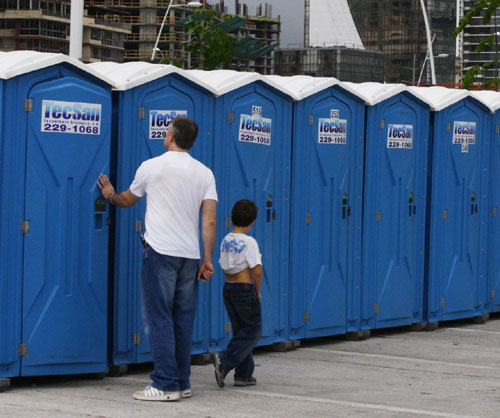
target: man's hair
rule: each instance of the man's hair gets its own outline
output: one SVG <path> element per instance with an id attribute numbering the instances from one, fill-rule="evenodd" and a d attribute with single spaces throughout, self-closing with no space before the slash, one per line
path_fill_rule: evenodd
<path id="1" fill-rule="evenodd" d="M 232 209 L 231 214 L 232 222 L 234 226 L 245 227 L 251 224 L 257 217 L 258 209 L 254 202 L 250 200 L 245 199 L 241 199 L 235 203 Z"/>
<path id="2" fill-rule="evenodd" d="M 174 136 L 174 141 L 177 146 L 185 150 L 189 150 L 193 145 L 196 139 L 198 131 L 198 127 L 196 123 L 192 120 L 188 118 L 184 117 L 177 117 L 172 120 L 171 124 L 172 132 Z"/>

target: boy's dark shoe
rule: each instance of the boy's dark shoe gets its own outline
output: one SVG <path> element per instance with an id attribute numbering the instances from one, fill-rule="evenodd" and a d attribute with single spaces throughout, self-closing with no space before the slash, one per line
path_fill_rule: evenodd
<path id="1" fill-rule="evenodd" d="M 234 386 L 247 386 L 256 385 L 257 383 L 257 382 L 256 378 L 252 376 L 247 380 L 243 380 L 235 379 L 234 382 Z"/>
<path id="2" fill-rule="evenodd" d="M 221 364 L 217 353 L 212 353 L 212 359 L 214 366 L 215 370 L 214 371 L 216 381 L 219 387 L 222 388 L 225 386 L 224 380 L 227 373 L 225 373 L 223 368 Z"/>

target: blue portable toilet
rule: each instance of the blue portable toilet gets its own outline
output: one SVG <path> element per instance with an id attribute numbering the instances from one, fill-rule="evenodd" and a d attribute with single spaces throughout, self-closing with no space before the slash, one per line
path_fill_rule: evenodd
<path id="1" fill-rule="evenodd" d="M 485 149 L 486 155 L 490 155 L 490 163 L 488 192 L 488 205 L 486 211 L 486 222 L 488 226 L 487 249 L 488 256 L 487 269 L 488 274 L 487 287 L 488 302 L 487 307 L 488 312 L 500 312 L 500 258 L 498 255 L 500 251 L 500 224 L 497 213 L 500 206 L 500 93 L 493 91 L 475 91 L 470 94 L 488 106 L 492 114 L 491 116 L 490 139 Z"/>
<path id="2" fill-rule="evenodd" d="M 171 120 L 178 116 L 185 116 L 194 120 L 199 126 L 198 137 L 190 154 L 211 168 L 213 141 L 213 95 L 202 86 L 203 82 L 196 81 L 184 71 L 174 66 L 135 62 L 120 64 L 107 62 L 90 64 L 91 68 L 111 79 L 116 87 L 113 93 L 114 123 L 113 183 L 118 191 L 126 190 L 132 182 L 137 169 L 143 161 L 164 154 L 163 140 Z M 142 264 L 142 247 L 140 235 L 144 230 L 145 198 L 131 208 L 116 210 L 116 228 L 114 234 L 114 249 L 113 312 L 111 323 L 113 337 L 111 359 L 112 364 L 121 367 L 120 372 L 129 364 L 152 361 L 150 348 L 145 336 L 142 318 L 140 277 Z M 200 282 L 199 291 L 199 302 L 196 316 L 192 350 L 193 354 L 202 353 L 208 350 L 206 315 L 210 295 L 208 286 Z"/>
<path id="3" fill-rule="evenodd" d="M 487 231 L 486 218 L 488 190 L 489 165 L 487 152 L 490 140 L 489 108 L 463 90 L 447 89 L 443 87 L 420 88 L 412 87 L 410 91 L 431 105 L 431 135 L 432 139 L 429 190 L 430 199 L 428 206 L 428 241 L 426 247 L 427 270 L 425 295 L 426 320 L 431 323 L 446 320 L 484 316 L 487 302 L 487 276 L 486 253 Z"/>
<path id="4" fill-rule="evenodd" d="M 273 80 L 291 92 L 295 100 L 293 121 L 290 250 L 289 327 L 290 339 L 309 338 L 339 334 L 360 330 L 359 295 L 361 264 L 361 230 L 365 108 L 364 101 L 353 91 L 349 91 L 335 78 L 316 78 L 308 76 L 281 77 L 270 76 Z"/>
<path id="5" fill-rule="evenodd" d="M 263 327 L 260 346 L 288 340 L 288 284 L 290 183 L 292 100 L 291 96 L 271 79 L 256 74 L 223 70 L 210 71 L 190 70 L 191 74 L 209 85 L 216 98 L 215 105 L 214 148 L 214 170 L 219 194 L 217 243 L 213 261 L 218 264 L 220 240 L 232 229 L 230 215 L 233 204 L 238 200 L 244 198 L 253 200 L 259 208 L 259 214 L 251 233 L 257 240 L 263 257 L 262 308 Z M 226 346 L 230 330 L 223 303 L 211 305 L 209 351 L 218 351 Z M 221 294 L 224 278 L 217 264 L 216 275 L 210 280 L 216 294 Z"/>
<path id="6" fill-rule="evenodd" d="M 423 319 L 423 300 L 425 224 L 429 107 L 409 93 L 404 85 L 365 83 L 360 84 L 344 83 L 350 86 L 365 98 L 366 104 L 364 191 L 363 212 L 361 302 L 361 329 L 384 328 L 421 323 Z"/>
<path id="7" fill-rule="evenodd" d="M 18 51 L 2 54 L 0 61 L 0 237 L 4 244 L 0 250 L 0 377 L 87 373 L 104 373 L 107 367 L 107 298 L 108 208 L 96 185 L 98 174 L 109 171 L 111 116 L 111 88 L 109 82 L 79 62 L 61 54 L 47 54 L 30 51 Z"/>

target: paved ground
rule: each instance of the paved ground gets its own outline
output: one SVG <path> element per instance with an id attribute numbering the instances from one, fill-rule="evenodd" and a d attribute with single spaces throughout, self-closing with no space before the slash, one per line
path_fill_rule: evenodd
<path id="1" fill-rule="evenodd" d="M 58 418 L 65 417 L 180 417 L 232 418 L 311 417 L 500 417 L 500 315 L 496 314 L 484 324 L 475 325 L 467 321 L 448 323 L 432 332 L 409 332 L 402 329 L 375 332 L 369 339 L 355 342 L 332 338 L 304 341 L 299 349 L 283 353 L 258 350 L 256 356 L 258 385 L 250 388 L 237 388 L 232 386 L 232 375 L 227 378 L 228 385 L 221 391 L 214 382 L 212 365 L 192 367 L 193 398 L 172 403 L 147 403 L 133 400 L 130 393 L 147 385 L 150 365 L 135 366 L 125 375 L 118 378 L 107 377 L 97 381 L 78 376 L 13 380 L 11 390 L 0 394 L 0 417 Z"/>

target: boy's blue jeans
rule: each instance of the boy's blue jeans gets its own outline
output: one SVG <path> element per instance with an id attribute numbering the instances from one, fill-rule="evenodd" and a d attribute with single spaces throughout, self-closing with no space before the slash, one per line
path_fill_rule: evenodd
<path id="1" fill-rule="evenodd" d="M 160 390 L 169 391 L 177 391 L 190 388 L 190 380 L 191 348 L 195 313 L 197 305 L 198 283 L 196 277 L 199 266 L 199 260 L 168 256 L 157 253 L 147 244 L 143 254 L 143 261 L 141 278 L 143 292 L 142 307 L 144 327 L 153 355 L 154 369 L 150 376 L 152 380 L 152 386 Z"/>
<path id="2" fill-rule="evenodd" d="M 226 349 L 219 354 L 219 358 L 223 369 L 226 374 L 231 370 L 235 368 L 234 380 L 248 381 L 251 376 L 252 377 L 254 369 L 254 363 L 252 355 L 252 351 L 260 339 L 262 332 L 261 305 L 254 285 L 247 283 L 232 283 L 226 282 L 224 286 L 223 293 L 224 303 L 232 326 L 233 336 Z"/>

